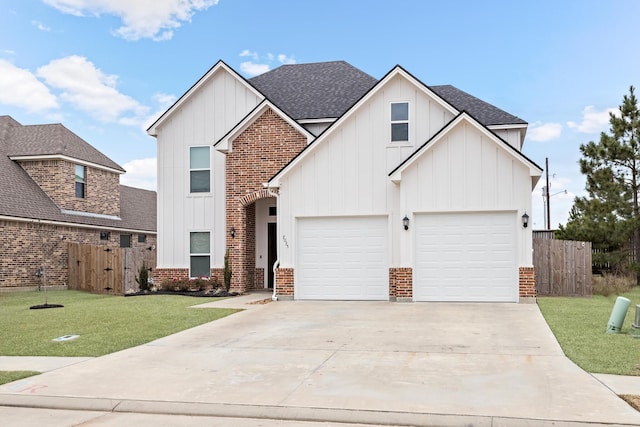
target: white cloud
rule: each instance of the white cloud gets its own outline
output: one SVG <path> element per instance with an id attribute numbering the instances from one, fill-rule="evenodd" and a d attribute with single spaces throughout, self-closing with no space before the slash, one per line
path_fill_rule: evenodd
<path id="1" fill-rule="evenodd" d="M 239 57 L 249 57 L 253 60 L 240 63 L 240 69 L 242 72 L 250 77 L 256 76 L 262 74 L 271 70 L 271 63 L 277 60 L 281 64 L 293 64 L 297 62 L 293 57 L 282 54 L 275 55 L 271 53 L 267 53 L 266 55 L 262 56 L 255 52 L 246 49 L 239 53 Z"/>
<path id="2" fill-rule="evenodd" d="M 582 122 L 578 123 L 571 121 L 567 122 L 567 124 L 570 128 L 582 133 L 598 133 L 606 129 L 609 123 L 610 118 L 609 113 L 616 113 L 618 109 L 612 108 L 606 109 L 598 112 L 594 106 L 591 105 L 584 108 L 582 114 L 583 115 Z"/>
<path id="3" fill-rule="evenodd" d="M 550 123 L 534 122 L 529 128 L 528 135 L 530 140 L 534 141 L 543 142 L 551 140 L 556 139 L 561 136 L 562 129 L 562 125 L 558 123 Z"/>
<path id="4" fill-rule="evenodd" d="M 157 186 L 156 184 L 157 170 L 157 158 L 145 158 L 133 160 L 124 164 L 123 167 L 127 172 L 121 176 L 121 184 L 129 186 L 151 190 L 155 191 Z"/>
<path id="5" fill-rule="evenodd" d="M 25 109 L 30 112 L 45 112 L 59 107 L 57 99 L 49 90 L 46 85 L 39 81 L 33 73 L 26 69 L 19 68 L 7 61 L 0 59 L 0 103 L 20 107 Z"/>
<path id="6" fill-rule="evenodd" d="M 270 66 L 267 64 L 258 64 L 253 62 L 247 61 L 249 62 L 242 62 L 240 65 L 240 70 L 244 73 L 251 77 L 270 71 Z"/>
<path id="7" fill-rule="evenodd" d="M 123 25 L 114 31 L 116 35 L 128 40 L 138 40 L 142 38 L 148 38 L 158 41 L 171 39 L 173 35 L 173 30 L 177 29 L 185 22 L 190 22 L 192 17 L 196 12 L 203 11 L 217 4 L 219 0 L 69 0 L 42 0 L 46 3 L 64 13 L 76 16 L 99 16 L 103 14 L 113 15 L 120 18 Z"/>
<path id="8" fill-rule="evenodd" d="M 42 31 L 47 32 L 51 31 L 51 28 L 46 26 L 42 23 L 34 20 L 30 23 L 34 26 L 39 30 Z"/>
<path id="9" fill-rule="evenodd" d="M 238 55 L 241 57 L 249 57 L 253 59 L 254 61 L 258 61 L 259 59 L 258 54 L 247 49 L 245 49 Z"/>
<path id="10" fill-rule="evenodd" d="M 86 58 L 75 55 L 54 60 L 48 64 L 38 69 L 37 73 L 49 86 L 61 90 L 61 98 L 83 111 L 87 112 L 100 121 L 112 123 L 116 122 L 125 125 L 136 125 L 141 123 L 148 114 L 148 107 L 142 105 L 134 99 L 119 92 L 116 87 L 117 83 L 117 76 L 105 74 Z"/>
<path id="11" fill-rule="evenodd" d="M 147 118 L 142 125 L 142 129 L 146 134 L 146 130 L 168 109 L 172 106 L 177 99 L 176 95 L 160 93 L 153 94 L 153 99 L 157 106 L 155 112 L 147 117 Z"/>
<path id="12" fill-rule="evenodd" d="M 15 51 L 10 49 L 1 50 L 3 51 L 1 52 L 9 55 L 15 55 Z"/>
<path id="13" fill-rule="evenodd" d="M 277 56 L 279 62 L 283 64 L 295 64 L 296 62 L 296 61 L 292 56 L 290 57 L 283 54 L 279 54 L 278 57 Z"/>

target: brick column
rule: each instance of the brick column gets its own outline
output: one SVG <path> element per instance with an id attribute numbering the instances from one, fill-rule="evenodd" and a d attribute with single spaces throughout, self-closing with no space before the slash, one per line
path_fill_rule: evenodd
<path id="1" fill-rule="evenodd" d="M 389 268 L 389 293 L 390 299 L 402 302 L 413 301 L 412 288 L 412 267 L 398 267 L 396 268 Z"/>
<path id="2" fill-rule="evenodd" d="M 519 267 L 519 294 L 520 298 L 535 298 L 537 294 L 535 279 L 535 267 Z"/>
<path id="3" fill-rule="evenodd" d="M 294 268 L 276 268 L 276 281 L 275 285 L 276 289 L 276 295 L 281 299 L 293 299 L 294 295 Z"/>

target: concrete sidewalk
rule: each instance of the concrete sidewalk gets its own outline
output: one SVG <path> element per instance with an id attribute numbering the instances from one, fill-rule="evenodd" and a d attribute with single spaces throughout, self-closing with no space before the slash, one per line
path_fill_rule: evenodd
<path id="1" fill-rule="evenodd" d="M 211 418 L 211 425 L 219 416 L 259 420 L 262 425 L 284 425 L 288 422 L 317 421 L 387 425 L 640 425 L 640 415 L 593 376 L 579 369 L 564 356 L 535 304 L 470 304 L 295 301 L 251 305 L 249 310 L 131 349 L 85 361 L 0 387 L 0 401 L 2 418 L 25 408 L 43 408 L 33 412 L 55 409 L 88 411 L 91 425 L 117 425 L 97 422 L 136 414 Z"/>

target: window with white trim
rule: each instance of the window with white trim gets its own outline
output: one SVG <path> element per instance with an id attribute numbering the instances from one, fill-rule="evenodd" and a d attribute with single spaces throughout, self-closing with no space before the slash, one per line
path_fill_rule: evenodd
<path id="1" fill-rule="evenodd" d="M 197 146 L 195 147 L 190 147 L 190 193 L 195 193 L 210 192 L 210 146 Z"/>
<path id="2" fill-rule="evenodd" d="M 400 102 L 398 103 L 391 103 L 391 142 L 409 142 L 409 102 Z"/>
<path id="3" fill-rule="evenodd" d="M 85 198 L 86 192 L 86 167 L 82 165 L 75 165 L 75 198 Z"/>
<path id="4" fill-rule="evenodd" d="M 190 232 L 190 277 L 210 277 L 210 261 L 211 257 L 210 250 L 210 232 Z"/>

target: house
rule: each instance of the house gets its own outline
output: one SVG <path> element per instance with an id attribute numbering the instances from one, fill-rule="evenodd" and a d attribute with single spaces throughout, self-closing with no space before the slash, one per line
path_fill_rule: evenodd
<path id="1" fill-rule="evenodd" d="M 343 61 L 286 65 L 247 80 L 220 60 L 147 130 L 158 142 L 158 263 L 155 279 L 204 276 L 221 277 L 226 253 L 232 270 L 232 288 L 239 291 L 276 287 L 273 294 L 281 299 L 436 301 L 515 301 L 535 295 L 531 230 L 525 222 L 531 209 L 531 193 L 543 170 L 521 153 L 528 123 L 452 86 L 427 86 L 399 65 L 377 80 Z"/>
<path id="2" fill-rule="evenodd" d="M 0 288 L 35 287 L 39 282 L 36 272 L 44 268 L 49 286 L 62 286 L 68 283 L 68 242 L 117 247 L 151 246 L 156 244 L 156 192 L 119 185 L 120 176 L 125 170 L 61 124 L 23 125 L 8 116 L 0 116 Z"/>

